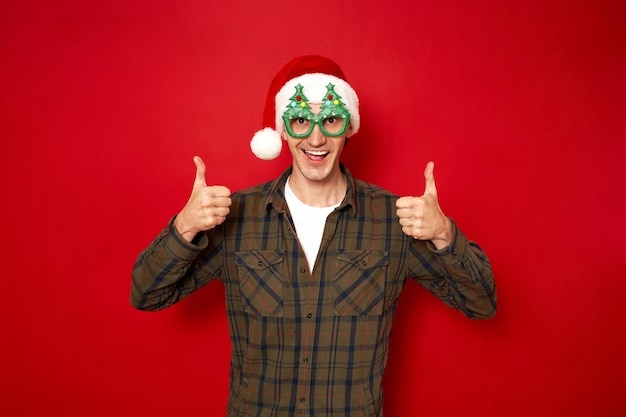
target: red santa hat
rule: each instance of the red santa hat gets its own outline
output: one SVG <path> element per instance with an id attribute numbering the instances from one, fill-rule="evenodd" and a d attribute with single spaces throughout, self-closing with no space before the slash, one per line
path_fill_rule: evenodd
<path id="1" fill-rule="evenodd" d="M 271 83 L 266 102 L 263 117 L 263 128 L 255 133 L 250 143 L 251 150 L 258 158 L 266 160 L 275 159 L 280 154 L 282 147 L 281 133 L 283 132 L 284 126 L 282 115 L 287 108 L 298 84 L 303 87 L 303 91 L 312 103 L 321 103 L 325 96 L 329 82 L 334 85 L 336 93 L 341 96 L 350 115 L 350 124 L 354 135 L 359 129 L 360 123 L 358 95 L 348 83 L 344 74 L 339 65 L 327 58 L 315 55 L 296 57 L 288 63 L 280 70 Z"/>

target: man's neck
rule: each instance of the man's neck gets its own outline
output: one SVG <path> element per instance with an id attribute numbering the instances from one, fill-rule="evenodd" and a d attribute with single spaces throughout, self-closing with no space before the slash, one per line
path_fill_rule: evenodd
<path id="1" fill-rule="evenodd" d="M 294 170 L 288 180 L 291 189 L 298 199 L 309 206 L 318 207 L 329 207 L 341 203 L 345 196 L 347 188 L 347 182 L 345 176 L 338 170 L 336 174 L 322 181 L 311 181 L 302 176 L 297 174 Z"/>

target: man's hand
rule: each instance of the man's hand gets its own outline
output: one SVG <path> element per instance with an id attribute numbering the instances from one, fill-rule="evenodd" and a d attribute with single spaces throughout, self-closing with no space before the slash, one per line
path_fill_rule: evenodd
<path id="1" fill-rule="evenodd" d="M 447 218 L 439 207 L 433 171 L 434 171 L 434 162 L 430 161 L 427 165 L 424 172 L 425 184 L 425 189 L 424 194 L 420 197 L 402 197 L 398 199 L 396 203 L 399 222 L 402 226 L 402 231 L 406 234 L 416 239 L 423 240 L 431 240 L 437 249 L 442 249 L 450 245 L 452 237 L 452 225 L 450 219 Z"/>
<path id="2" fill-rule="evenodd" d="M 179 233 L 188 241 L 191 242 L 197 233 L 210 229 L 224 222 L 230 210 L 229 208 L 232 202 L 230 196 L 231 193 L 229 189 L 223 186 L 207 186 L 206 179 L 206 167 L 203 161 L 199 156 L 195 156 L 193 160 L 196 166 L 196 174 L 190 199 L 174 221 L 174 225 Z"/>

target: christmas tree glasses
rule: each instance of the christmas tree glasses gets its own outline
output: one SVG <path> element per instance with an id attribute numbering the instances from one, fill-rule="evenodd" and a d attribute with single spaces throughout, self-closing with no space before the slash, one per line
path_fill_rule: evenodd
<path id="1" fill-rule="evenodd" d="M 318 125 L 322 133 L 327 136 L 336 137 L 343 135 L 347 131 L 350 115 L 339 95 L 334 90 L 334 85 L 329 83 L 326 87 L 327 91 L 321 105 L 319 114 L 315 115 L 311 110 L 308 100 L 303 92 L 303 86 L 299 84 L 295 87 L 297 92 L 290 98 L 290 102 L 282 116 L 287 131 L 290 136 L 300 139 L 310 136 L 315 126 Z"/>

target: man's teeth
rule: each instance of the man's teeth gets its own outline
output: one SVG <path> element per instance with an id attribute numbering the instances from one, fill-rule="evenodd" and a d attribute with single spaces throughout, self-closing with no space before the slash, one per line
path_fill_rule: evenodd
<path id="1" fill-rule="evenodd" d="M 326 151 L 308 151 L 307 149 L 306 153 L 316 156 L 324 156 L 328 154 L 330 152 Z"/>

